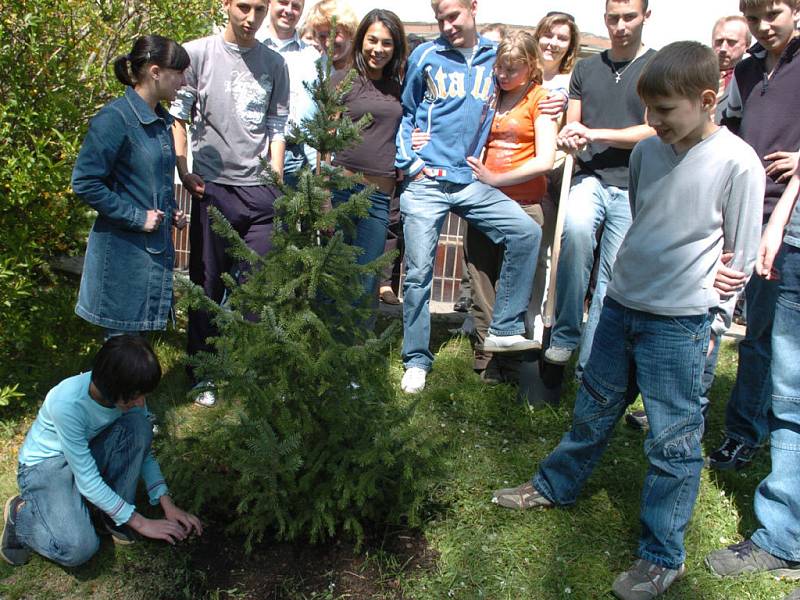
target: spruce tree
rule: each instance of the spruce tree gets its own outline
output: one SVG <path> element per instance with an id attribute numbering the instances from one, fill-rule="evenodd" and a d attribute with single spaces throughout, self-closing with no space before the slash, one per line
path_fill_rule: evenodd
<path id="1" fill-rule="evenodd" d="M 349 189 L 357 180 L 337 168 L 319 165 L 302 170 L 295 190 L 270 179 L 284 194 L 276 203 L 272 251 L 262 258 L 250 250 L 218 211 L 212 210 L 215 231 L 227 241 L 232 255 L 250 266 L 242 283 L 226 275 L 227 301 L 222 308 L 185 280 L 182 287 L 186 305 L 211 311 L 219 335 L 212 340 L 216 352 L 197 356 L 193 361 L 199 375 L 216 383 L 220 406 L 199 416 L 203 423 L 189 437 L 177 435 L 162 448 L 172 457 L 165 466 L 173 486 L 199 510 L 218 509 L 229 517 L 231 530 L 247 535 L 247 547 L 267 534 L 283 539 L 305 538 L 315 542 L 344 531 L 361 540 L 367 523 L 416 522 L 430 484 L 441 469 L 436 450 L 441 442 L 434 428 L 415 420 L 415 403 L 398 394 L 389 371 L 390 350 L 398 335 L 397 323 L 376 336 L 367 325 L 373 316 L 373 299 L 363 297 L 362 274 L 380 271 L 390 256 L 361 267 L 356 262 L 360 250 L 348 243 L 355 219 L 368 213 L 370 187 L 340 206 L 330 207 L 331 189 Z M 356 142 L 367 119 L 354 123 L 346 116 L 343 98 L 357 73 L 353 70 L 339 87 L 331 86 L 330 69 L 319 62 L 317 83 L 309 88 L 318 107 L 314 116 L 303 121 L 292 135 L 327 156 Z"/>

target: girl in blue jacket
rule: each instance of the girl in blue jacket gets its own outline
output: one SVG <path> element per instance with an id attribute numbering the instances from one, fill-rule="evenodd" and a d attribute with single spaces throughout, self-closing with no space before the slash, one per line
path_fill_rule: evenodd
<path id="1" fill-rule="evenodd" d="M 171 131 L 172 118 L 160 102 L 170 102 L 185 83 L 183 73 L 190 63 L 189 55 L 178 43 L 160 36 L 150 35 L 137 39 L 130 54 L 118 57 L 114 62 L 115 75 L 127 88 L 123 96 L 109 103 L 93 118 L 73 170 L 72 185 L 74 193 L 99 213 L 89 236 L 76 313 L 88 321 L 106 329 L 106 337 L 124 332 L 134 333 L 165 328 L 172 301 L 172 272 L 174 260 L 171 225 L 182 229 L 186 224 L 185 214 L 177 209 L 173 189 L 175 154 Z"/>

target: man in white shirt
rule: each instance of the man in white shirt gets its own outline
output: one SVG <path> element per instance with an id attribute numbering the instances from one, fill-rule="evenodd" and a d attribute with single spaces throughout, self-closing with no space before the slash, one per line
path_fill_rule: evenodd
<path id="1" fill-rule="evenodd" d="M 287 134 L 291 132 L 291 126 L 300 123 L 303 118 L 311 116 L 315 109 L 311 95 L 306 89 L 304 84 L 313 82 L 317 79 L 316 63 L 320 56 L 316 49 L 301 40 L 297 27 L 304 8 L 304 0 L 270 0 L 267 18 L 256 34 L 257 39 L 282 56 L 286 62 L 290 75 L 290 113 Z M 284 162 L 284 182 L 293 187 L 296 183 L 297 173 L 306 164 L 316 164 L 316 150 L 306 145 L 287 143 Z"/>

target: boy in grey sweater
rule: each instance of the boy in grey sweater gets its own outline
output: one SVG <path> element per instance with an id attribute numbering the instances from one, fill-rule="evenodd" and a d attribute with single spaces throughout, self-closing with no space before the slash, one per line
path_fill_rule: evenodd
<path id="1" fill-rule="evenodd" d="M 703 461 L 700 442 L 704 425 L 700 407 L 701 378 L 713 328 L 721 328 L 734 300 L 722 303 L 713 283 L 723 252 L 732 252 L 738 269 L 752 271 L 759 240 L 764 181 L 760 160 L 748 144 L 713 123 L 718 77 L 717 59 L 710 49 L 696 42 L 678 42 L 661 49 L 644 69 L 636 89 L 648 108 L 648 123 L 659 135 L 639 142 L 631 155 L 629 193 L 633 223 L 620 248 L 575 406 L 572 427 L 552 453 L 544 459 L 532 480 L 518 487 L 494 492 L 493 502 L 512 509 L 572 505 L 607 446 L 615 426 L 629 404 L 641 393 L 650 428 L 644 445 L 649 467 L 643 487 L 640 515 L 642 528 L 635 563 L 615 579 L 612 590 L 618 598 L 636 600 L 658 597 L 685 572 L 683 536 L 696 500 Z"/>

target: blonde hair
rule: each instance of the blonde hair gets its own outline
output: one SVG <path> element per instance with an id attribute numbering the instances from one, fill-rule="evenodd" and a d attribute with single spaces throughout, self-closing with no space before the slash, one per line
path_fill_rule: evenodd
<path id="1" fill-rule="evenodd" d="M 353 9 L 346 3 L 339 0 L 321 0 L 312 6 L 305 20 L 303 27 L 308 28 L 317 29 L 323 27 L 329 26 L 332 18 L 336 19 L 337 30 L 346 34 L 351 38 L 353 38 L 358 27 L 359 21 Z"/>
<path id="2" fill-rule="evenodd" d="M 541 85 L 543 78 L 541 53 L 538 44 L 533 35 L 525 31 L 517 31 L 509 34 L 498 44 L 496 63 L 499 63 L 504 60 L 511 62 L 524 62 L 529 69 L 531 81 Z"/>
<path id="3" fill-rule="evenodd" d="M 571 73 L 578 58 L 580 47 L 580 32 L 573 18 L 566 14 L 554 12 L 549 14 L 541 19 L 537 25 L 533 36 L 538 47 L 540 38 L 543 33 L 550 32 L 555 25 L 567 25 L 570 31 L 570 43 L 559 67 L 559 74 Z"/>

